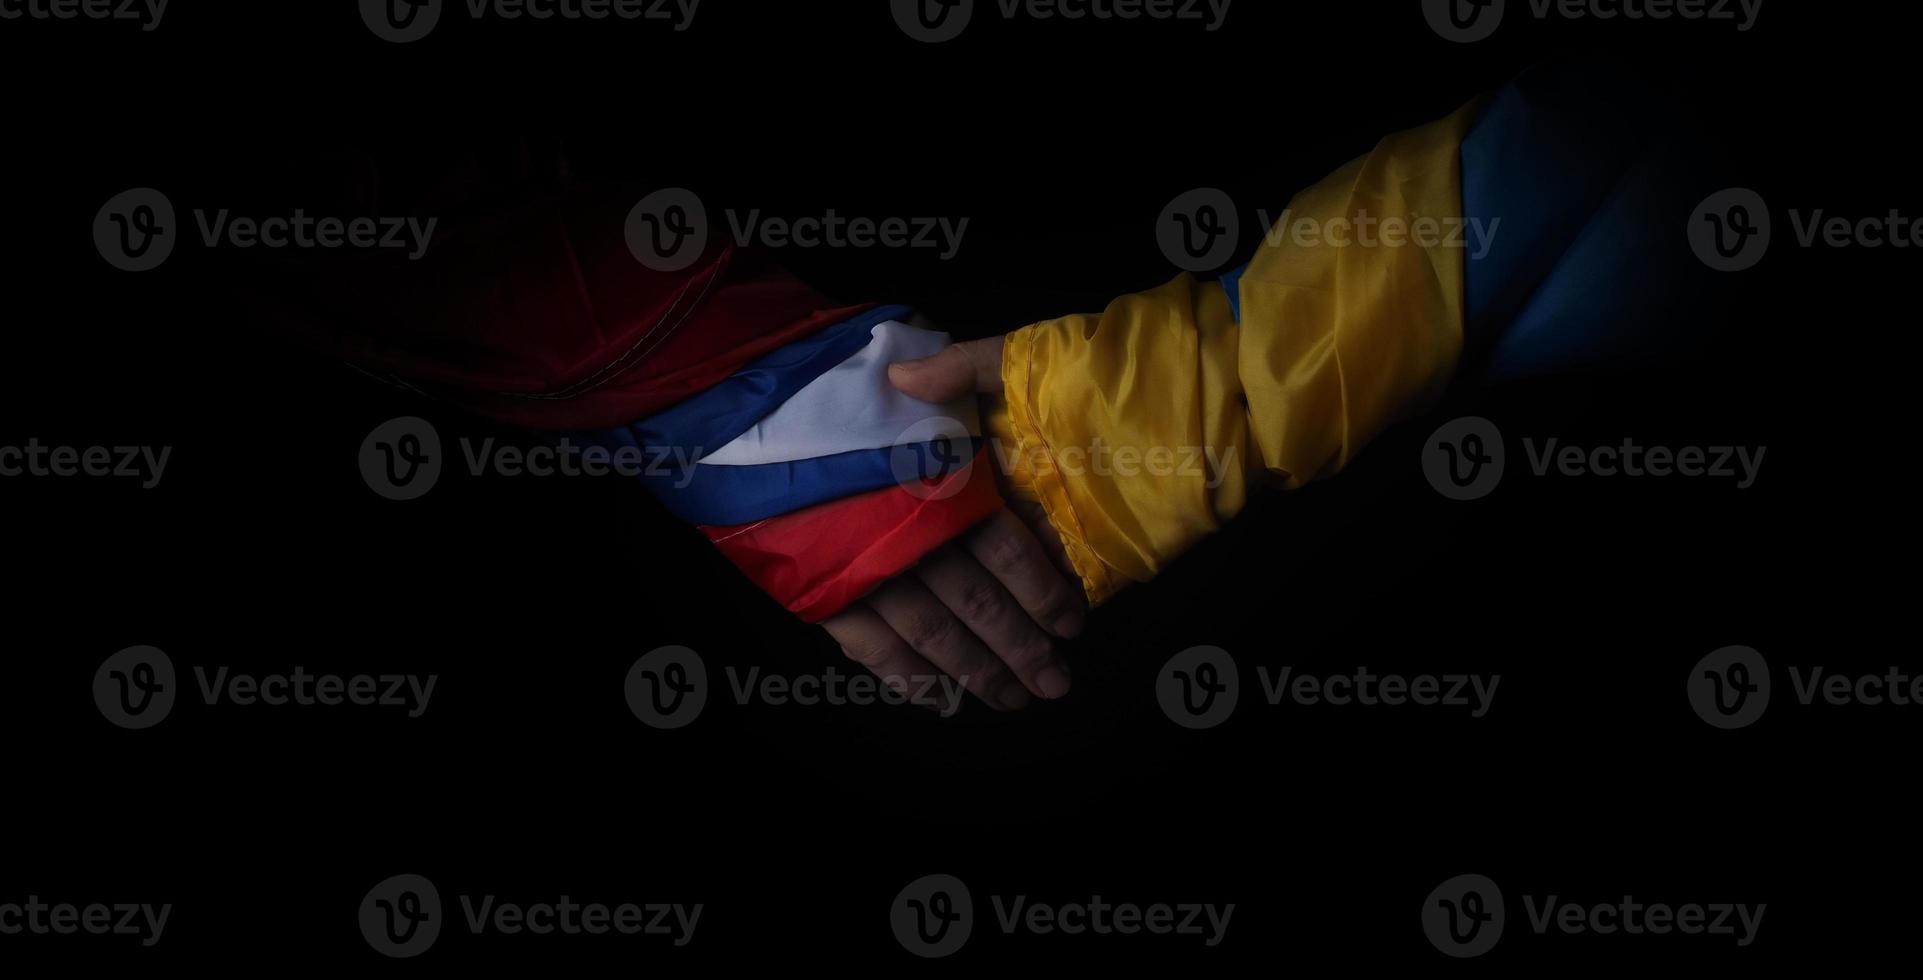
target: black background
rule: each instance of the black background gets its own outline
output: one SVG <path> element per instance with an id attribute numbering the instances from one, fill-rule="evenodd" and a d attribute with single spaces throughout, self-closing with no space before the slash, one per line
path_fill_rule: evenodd
<path id="1" fill-rule="evenodd" d="M 406 46 L 376 41 L 349 4 L 176 4 L 152 34 L 119 24 L 0 21 L 9 116 L 0 443 L 174 446 L 165 481 L 2 480 L 9 636 L 0 687 L 6 789 L 0 901 L 174 902 L 166 936 L 151 950 L 112 937 L 0 936 L 0 962 L 47 966 L 98 959 L 277 970 L 587 963 L 671 969 L 737 964 L 974 969 L 1007 963 L 1462 969 L 1686 961 L 1725 966 L 1865 964 L 1910 950 L 1915 917 L 1914 709 L 1796 707 L 1780 672 L 1777 706 L 1748 730 L 1713 731 L 1683 699 L 1686 670 L 1712 648 L 1747 643 L 1783 665 L 1872 672 L 1916 661 L 1895 622 L 1910 597 L 1908 358 L 1914 254 L 1796 247 L 1785 211 L 1914 215 L 1912 15 L 1879 5 L 1767 3 L 1752 31 L 1693 22 L 1536 22 L 1515 10 L 1488 42 L 1445 44 L 1410 3 L 1235 3 L 1225 25 L 1009 21 L 982 12 L 960 40 L 918 45 L 897 31 L 884 4 L 704 3 L 687 33 L 652 24 L 475 24 L 451 10 L 431 38 Z M 1644 71 L 1776 211 L 1777 240 L 1761 266 L 1730 278 L 1711 353 L 1659 372 L 1544 381 L 1465 395 L 1383 438 L 1340 478 L 1261 503 L 1150 585 L 1130 590 L 1066 648 L 1077 682 L 1069 699 L 1016 714 L 718 704 L 677 733 L 643 727 L 622 701 L 622 677 L 644 651 L 683 643 L 709 662 L 795 675 L 847 668 L 824 633 L 793 621 L 636 488 L 611 481 L 445 476 L 428 498 L 400 505 L 370 493 L 354 462 L 361 438 L 389 417 L 421 414 L 452 438 L 530 439 L 386 388 L 226 313 L 193 254 L 136 277 L 101 262 L 88 227 L 103 200 L 129 187 L 241 188 L 286 160 L 343 147 L 446 149 L 511 138 L 561 139 L 612 178 L 695 188 L 712 201 L 780 213 L 968 216 L 960 254 L 813 249 L 782 260 L 836 295 L 913 302 L 960 335 L 996 333 L 1166 280 L 1151 225 L 1171 196 L 1204 185 L 1268 210 L 1390 131 L 1435 117 L 1546 57 L 1600 51 Z M 1759 482 L 1522 478 L 1469 505 L 1441 499 L 1416 466 L 1421 438 L 1443 420 L 1472 412 L 1521 437 L 1769 447 Z M 449 934 L 419 961 L 385 961 L 359 937 L 354 912 L 371 885 L 399 872 L 427 875 L 444 896 L 707 903 L 696 941 Z M 90 703 L 93 670 L 116 649 L 156 644 L 181 667 L 440 674 L 431 711 L 182 705 L 154 730 L 115 729 Z M 1502 674 L 1495 710 L 1267 707 L 1248 696 L 1231 722 L 1204 733 L 1177 729 L 1156 708 L 1153 679 L 1168 656 L 1199 643 L 1221 645 L 1252 669 Z M 1189 938 L 998 935 L 987 895 L 1237 904 L 1221 948 Z M 1769 904 L 1758 938 L 1529 934 L 1522 896 Z M 886 911 L 903 884 L 937 871 L 965 879 L 978 900 L 976 936 L 957 957 L 924 965 L 894 943 Z M 1465 871 L 1491 875 L 1510 897 L 1508 934 L 1492 954 L 1456 964 L 1428 945 L 1416 916 L 1431 887 Z"/>

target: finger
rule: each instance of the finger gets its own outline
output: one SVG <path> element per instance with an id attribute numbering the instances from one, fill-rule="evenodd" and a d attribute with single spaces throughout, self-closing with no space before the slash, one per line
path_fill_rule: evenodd
<path id="1" fill-rule="evenodd" d="M 849 659 L 863 666 L 899 695 L 921 706 L 947 712 L 955 706 L 945 703 L 945 694 L 934 695 L 941 703 L 926 703 L 927 699 L 916 700 L 925 686 L 920 678 L 934 679 L 943 676 L 942 672 L 916 653 L 879 615 L 866 605 L 858 603 L 821 623 Z"/>
<path id="2" fill-rule="evenodd" d="M 898 390 L 915 398 L 932 403 L 944 403 L 971 393 L 991 393 L 1002 391 L 1001 368 L 1003 338 L 999 336 L 988 339 L 956 343 L 929 357 L 891 364 L 888 378 Z"/>
<path id="3" fill-rule="evenodd" d="M 1021 605 L 1031 619 L 1056 635 L 1066 638 L 1078 635 L 1085 624 L 1085 599 L 1075 580 L 1064 578 L 1032 532 L 1015 515 L 1003 509 L 962 536 L 963 545 L 982 567 L 992 574 Z"/>
<path id="4" fill-rule="evenodd" d="M 937 550 L 916 567 L 915 574 L 1011 671 L 1031 693 L 1050 700 L 1068 693 L 1069 675 L 1055 655 L 1048 637 L 998 579 L 972 555 L 952 545 Z"/>
<path id="5" fill-rule="evenodd" d="M 904 576 L 887 582 L 869 596 L 868 603 L 885 622 L 922 657 L 962 683 L 964 687 L 987 704 L 1000 710 L 1015 710 L 1027 705 L 1031 697 L 1025 688 L 929 589 L 916 578 Z"/>

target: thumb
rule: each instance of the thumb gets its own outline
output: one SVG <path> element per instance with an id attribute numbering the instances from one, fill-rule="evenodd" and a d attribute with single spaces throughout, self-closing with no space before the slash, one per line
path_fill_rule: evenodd
<path id="1" fill-rule="evenodd" d="M 1001 364 L 1004 338 L 997 336 L 986 339 L 956 343 L 929 357 L 893 363 L 889 369 L 889 380 L 898 390 L 920 400 L 935 403 L 947 402 L 972 393 L 994 393 L 1002 390 Z"/>

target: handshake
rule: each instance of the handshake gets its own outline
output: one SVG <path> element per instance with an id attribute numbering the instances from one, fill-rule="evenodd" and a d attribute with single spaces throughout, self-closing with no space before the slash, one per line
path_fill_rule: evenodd
<path id="1" fill-rule="evenodd" d="M 722 243 L 674 270 L 637 262 L 614 206 L 579 187 L 540 193 L 499 214 L 475 201 L 476 218 L 405 270 L 330 262 L 272 266 L 246 278 L 289 329 L 362 369 L 498 421 L 674 462 L 639 475 L 651 492 L 789 611 L 826 628 L 849 657 L 897 688 L 947 675 L 996 710 L 1064 696 L 1072 683 L 1054 642 L 1077 635 L 1090 608 L 1160 569 L 1241 512 L 1259 483 L 1291 488 L 1339 473 L 1387 426 L 1422 411 L 1459 385 L 1588 369 L 1680 347 L 1690 264 L 1674 247 L 1694 193 L 1671 175 L 1689 173 L 1642 138 L 1596 139 L 1605 124 L 1640 130 L 1585 67 L 1541 69 L 1435 122 L 1386 136 L 1370 150 L 1289 199 L 1291 221 L 1325 229 L 1384 214 L 1502 227 L 1503 240 L 1474 253 L 1447 240 L 1360 244 L 1316 236 L 1265 236 L 1246 262 L 1207 281 L 1185 274 L 1092 311 L 1031 324 L 999 338 L 959 343 L 913 324 L 907 307 L 838 306 L 756 251 Z M 1674 282 L 1669 288 L 1598 293 L 1597 282 Z M 514 165 L 498 177 L 509 190 L 539 176 Z M 504 189 L 485 200 L 523 200 Z"/>
<path id="2" fill-rule="evenodd" d="M 910 678 L 949 674 L 990 707 L 1018 711 L 1036 698 L 1055 700 L 1069 693 L 1070 670 L 1054 649 L 1053 640 L 1072 638 L 1081 631 L 1087 606 L 1080 582 L 1069 563 L 1060 538 L 1037 501 L 1018 499 L 999 470 L 1005 506 L 931 553 L 912 569 L 887 581 L 822 624 L 849 657 L 904 693 Z M 1002 337 L 954 344 L 931 356 L 890 364 L 886 378 L 897 390 L 924 402 L 940 404 L 1002 392 Z M 999 454 L 990 451 L 980 458 L 993 461 Z"/>
<path id="3" fill-rule="evenodd" d="M 803 621 L 822 624 L 849 656 L 893 686 L 948 677 L 1000 711 L 1066 695 L 1072 682 L 1055 642 L 1078 634 L 1091 607 L 1157 574 L 1179 554 L 1235 517 L 1261 483 L 1289 489 L 1339 473 L 1381 432 L 1464 385 L 1595 369 L 1689 348 L 1702 283 L 1676 232 L 1701 225 L 1693 164 L 1630 79 L 1591 64 L 1543 66 L 1429 124 L 1398 132 L 1288 199 L 1289 235 L 1264 235 L 1244 262 L 1208 280 L 1184 274 L 1091 311 L 1026 325 L 1000 338 L 959 343 L 913 324 L 908 308 L 839 304 L 780 267 L 767 252 L 718 239 L 670 264 L 652 262 L 628 230 L 640 208 L 545 144 L 412 162 L 371 152 L 316 190 L 410 214 L 455 211 L 419 257 L 342 255 L 331 249 L 247 260 L 238 270 L 209 264 L 205 294 L 234 297 L 246 313 L 373 377 L 501 423 L 651 461 L 638 477 L 675 517 L 698 528 L 739 570 Z M 1488 242 L 1415 238 L 1362 242 L 1326 232 L 1384 216 L 1491 230 Z M 1172 205 L 1160 230 L 1200 219 Z"/>
<path id="4" fill-rule="evenodd" d="M 757 584 L 802 619 L 822 624 L 848 656 L 905 696 L 917 683 L 951 679 L 996 710 L 1014 710 L 1068 693 L 1071 678 L 1052 641 L 1079 634 L 1088 608 L 1084 590 L 1041 504 L 1014 485 L 988 449 L 982 418 L 1001 413 L 1003 339 L 948 344 L 948 335 L 917 325 L 902 306 L 867 310 L 775 349 L 693 397 L 627 426 L 586 435 L 610 449 L 672 450 L 673 472 L 653 471 L 641 479 L 675 516 L 695 525 Z"/>

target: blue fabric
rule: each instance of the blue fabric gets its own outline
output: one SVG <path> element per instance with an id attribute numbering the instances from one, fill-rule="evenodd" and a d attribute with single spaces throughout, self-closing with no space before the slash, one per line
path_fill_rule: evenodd
<path id="1" fill-rule="evenodd" d="M 1229 302 L 1234 320 L 1239 324 L 1241 319 L 1239 284 L 1248 267 L 1246 262 L 1245 264 L 1225 274 L 1221 278 L 1220 283 L 1226 294 Z"/>
<path id="2" fill-rule="evenodd" d="M 946 440 L 761 465 L 739 466 L 687 464 L 684 458 L 659 456 L 658 450 L 643 457 L 650 464 L 638 478 L 677 517 L 692 524 L 730 526 L 750 523 L 855 494 L 898 485 L 913 479 L 941 477 L 971 461 L 982 441 L 971 439 L 964 448 Z M 612 451 L 630 447 L 651 448 L 635 442 L 632 429 L 618 429 L 588 437 Z"/>
<path id="3" fill-rule="evenodd" d="M 1494 230 L 1485 255 L 1469 255 L 1465 270 L 1465 375 L 1500 380 L 1644 360 L 1689 342 L 1694 331 L 1690 311 L 1705 272 L 1689 251 L 1685 228 L 1702 188 L 1693 185 L 1696 163 L 1664 130 L 1653 100 L 1634 79 L 1593 62 L 1530 70 L 1495 94 L 1460 148 L 1464 217 Z"/>
<path id="4" fill-rule="evenodd" d="M 883 306 L 789 344 L 753 362 L 714 387 L 649 418 L 622 427 L 577 434 L 581 442 L 624 453 L 644 465 L 638 479 L 679 519 L 699 525 L 743 525 L 839 498 L 900 484 L 909 479 L 943 476 L 972 460 L 981 443 L 975 439 L 964 448 L 949 440 L 855 451 L 813 458 L 756 465 L 732 466 L 692 462 L 740 436 L 817 378 L 855 355 L 872 341 L 874 328 L 883 321 L 904 319 L 912 312 L 906 306 Z"/>

